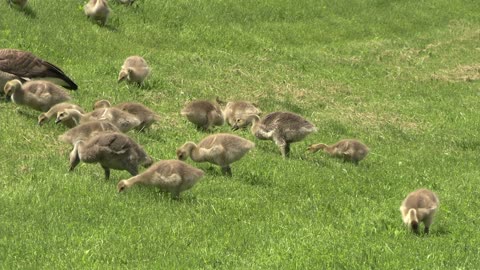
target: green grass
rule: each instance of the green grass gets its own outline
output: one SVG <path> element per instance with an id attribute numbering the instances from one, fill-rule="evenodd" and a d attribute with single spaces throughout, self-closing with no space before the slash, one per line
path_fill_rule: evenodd
<path id="1" fill-rule="evenodd" d="M 233 178 L 222 177 L 218 167 L 188 162 L 206 171 L 206 177 L 192 189 L 183 193 L 181 201 L 174 201 L 150 187 L 136 186 L 123 194 L 116 194 L 116 182 L 129 177 L 126 171 L 112 171 L 111 181 L 103 181 L 103 171 L 98 165 L 82 164 L 72 173 L 67 172 L 70 146 L 56 140 L 66 129 L 51 123 L 41 127 L 35 125 L 38 113 L 11 103 L 0 103 L 0 268 L 58 268 L 262 269 L 476 269 L 480 264 L 479 204 L 480 168 L 480 119 L 476 109 L 480 101 L 479 46 L 480 35 L 479 2 L 463 0 L 359 1 L 269 0 L 264 1 L 200 0 L 165 1 L 141 0 L 131 8 L 111 3 L 112 16 L 104 29 L 85 18 L 82 8 L 84 1 L 30 0 L 28 12 L 9 8 L 5 0 L 0 2 L 0 47 L 27 50 L 61 67 L 80 86 L 73 99 L 88 110 L 96 99 L 108 98 L 114 103 L 126 101 L 142 102 L 159 113 L 163 119 L 146 133 L 128 133 L 156 159 L 175 159 L 175 149 L 188 140 L 198 141 L 207 134 L 198 132 L 178 113 L 185 102 L 194 99 L 214 99 L 217 95 L 226 100 L 244 99 L 256 102 L 264 112 L 287 110 L 303 115 L 318 127 L 318 132 L 292 146 L 292 158 L 283 161 L 273 142 L 256 140 L 246 130 L 237 133 L 256 142 L 256 148 L 232 167 Z M 420 187 L 430 188 L 440 196 L 440 210 L 428 236 L 414 236 L 403 227 L 398 209 L 405 195 Z M 308 144 L 320 142 L 332 143 L 342 138 L 359 138 L 373 151 L 358 167 L 318 154 L 305 153 Z M 140 88 L 116 82 L 118 71 L 125 58 L 136 54 L 143 55 L 154 70 L 146 85 Z M 231 132 L 227 126 L 215 129 L 219 132 Z"/>

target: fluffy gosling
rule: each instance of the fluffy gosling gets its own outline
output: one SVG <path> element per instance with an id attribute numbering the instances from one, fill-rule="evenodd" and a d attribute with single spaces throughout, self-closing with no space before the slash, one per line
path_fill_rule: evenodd
<path id="1" fill-rule="evenodd" d="M 284 158 L 288 157 L 290 150 L 290 143 L 297 142 L 302 140 L 311 133 L 317 130 L 315 126 L 301 116 L 290 112 L 274 112 L 267 115 L 262 119 L 257 115 L 251 115 L 245 119 L 241 118 L 236 119 L 236 123 L 232 128 L 237 129 L 242 126 L 245 126 L 245 122 L 252 122 L 251 133 L 260 140 L 272 140 L 279 147 L 282 157 Z"/>
<path id="2" fill-rule="evenodd" d="M 86 163 L 99 163 L 104 170 L 106 179 L 108 180 L 110 176 L 110 169 L 122 170 L 126 170 L 133 176 L 138 175 L 138 166 L 142 164 L 145 168 L 152 164 L 152 159 L 148 156 L 140 145 L 123 133 L 115 132 L 103 132 L 94 135 L 85 141 L 79 140 L 74 144 L 74 148 L 70 154 L 70 167 L 69 171 L 73 171 L 76 166 L 82 161 Z"/>
<path id="3" fill-rule="evenodd" d="M 132 129 L 139 126 L 141 123 L 139 119 L 133 115 L 119 109 L 115 108 L 101 108 L 89 113 L 83 114 L 77 110 L 71 109 L 66 109 L 62 111 L 57 113 L 56 124 L 67 121 L 72 121 L 77 125 L 90 121 L 97 120 L 105 120 L 110 122 L 117 126 L 122 132 L 127 132 Z"/>
<path id="4" fill-rule="evenodd" d="M 3 89 L 5 84 L 10 80 L 15 79 L 25 80 L 32 79 L 39 79 L 51 81 L 68 89 L 75 90 L 79 87 L 60 69 L 60 68 L 47 61 L 41 59 L 29 52 L 15 49 L 0 49 L 0 89 Z"/>
<path id="5" fill-rule="evenodd" d="M 114 106 L 114 107 L 131 114 L 138 118 L 141 122 L 139 126 L 134 128 L 139 131 L 144 131 L 145 129 L 150 127 L 153 123 L 157 122 L 160 118 L 156 113 L 144 105 L 140 103 L 132 102 L 126 102 L 119 104 Z M 111 107 L 110 101 L 106 100 L 100 100 L 94 103 L 94 109 L 105 108 Z"/>
<path id="6" fill-rule="evenodd" d="M 162 190 L 170 192 L 173 199 L 179 199 L 180 193 L 193 187 L 204 174 L 203 171 L 188 164 L 182 161 L 176 160 L 164 160 L 156 163 L 151 166 L 144 172 L 127 180 L 121 180 L 117 186 L 117 191 L 121 192 L 134 185 L 139 183 L 158 187 Z"/>
<path id="7" fill-rule="evenodd" d="M 106 0 L 89 0 L 89 2 L 88 3 L 84 5 L 84 11 L 86 16 L 99 23 L 104 26 L 106 23 L 108 19 L 110 11 L 110 9 Z"/>
<path id="8" fill-rule="evenodd" d="M 136 83 L 140 85 L 144 82 L 145 78 L 149 75 L 150 69 L 146 61 L 143 57 L 139 56 L 129 56 L 124 62 L 119 73 L 118 82 L 125 80 L 131 83 Z"/>
<path id="9" fill-rule="evenodd" d="M 7 97 L 10 97 L 13 102 L 20 105 L 26 106 L 38 111 L 46 112 L 53 106 L 59 103 L 71 100 L 70 95 L 60 87 L 48 81 L 29 81 L 23 84 L 20 80 L 15 79 L 6 83 L 4 87 L 4 92 Z"/>
<path id="10" fill-rule="evenodd" d="M 358 165 L 359 161 L 363 160 L 367 155 L 369 153 L 369 149 L 366 145 L 359 141 L 354 139 L 344 139 L 332 145 L 327 145 L 322 143 L 318 144 L 313 144 L 308 147 L 308 150 L 314 153 L 321 149 L 325 152 L 334 157 L 342 159 L 345 163 L 347 161 L 352 162 L 356 165 Z"/>
<path id="11" fill-rule="evenodd" d="M 243 101 L 235 101 L 233 102 L 228 102 L 225 107 L 223 111 L 224 121 L 233 129 L 234 125 L 235 129 L 244 128 L 251 124 L 251 117 L 249 120 L 249 115 L 259 115 L 263 112 L 259 109 L 253 104 L 249 102 Z M 236 125 L 237 119 L 244 119 L 238 122 L 243 124 L 241 125 Z"/>
<path id="12" fill-rule="evenodd" d="M 400 210 L 404 224 L 410 228 L 414 233 L 419 234 L 419 223 L 424 223 L 424 233 L 428 235 L 430 226 L 433 222 L 434 216 L 439 207 L 439 200 L 436 194 L 431 191 L 427 189 L 419 189 L 415 191 L 408 194 L 400 206 Z"/>
<path id="13" fill-rule="evenodd" d="M 82 140 L 86 140 L 93 135 L 97 133 L 104 132 L 121 132 L 115 125 L 110 122 L 106 121 L 91 121 L 86 123 L 81 124 L 70 129 L 63 134 L 58 137 L 60 141 L 74 145 L 77 141 Z"/>
<path id="14" fill-rule="evenodd" d="M 220 110 L 219 106 L 209 101 L 201 100 L 197 100 L 189 103 L 181 110 L 181 115 L 184 116 L 191 122 L 199 129 L 207 130 L 213 126 L 219 126 L 223 125 L 224 121 L 221 109 Z"/>
<path id="15" fill-rule="evenodd" d="M 85 113 L 85 111 L 79 106 L 78 105 L 66 102 L 62 102 L 55 105 L 50 108 L 47 112 L 41 113 L 38 117 L 38 125 L 42 125 L 47 122 L 54 116 L 56 117 L 58 113 L 58 112 L 63 111 L 67 109 L 73 109 L 77 110 L 81 113 Z M 69 128 L 76 126 L 74 121 L 72 119 L 71 121 L 67 120 L 63 122 L 62 123 Z"/>
<path id="16" fill-rule="evenodd" d="M 232 176 L 230 164 L 240 159 L 251 149 L 256 145 L 253 142 L 232 134 L 219 133 L 221 134 L 209 135 L 202 140 L 197 145 L 193 142 L 187 142 L 175 152 L 179 160 L 185 160 L 189 157 L 196 162 L 208 162 L 214 164 L 219 165 L 223 174 L 230 176 Z"/>

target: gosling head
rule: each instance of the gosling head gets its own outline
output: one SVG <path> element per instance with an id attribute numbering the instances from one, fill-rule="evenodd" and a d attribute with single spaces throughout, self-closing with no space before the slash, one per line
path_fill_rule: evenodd
<path id="1" fill-rule="evenodd" d="M 5 94 L 7 97 L 11 96 L 14 92 L 15 91 L 21 88 L 22 84 L 22 83 L 20 80 L 16 79 L 15 80 L 11 80 L 6 83 L 3 90 Z"/>
<path id="2" fill-rule="evenodd" d="M 128 187 L 127 181 L 125 180 L 121 180 L 117 185 L 117 189 L 118 193 L 125 191 Z"/>
<path id="3" fill-rule="evenodd" d="M 68 111 L 66 110 L 62 111 L 61 111 L 57 113 L 57 117 L 55 121 L 55 124 L 57 124 L 61 122 L 67 120 L 65 119 L 69 119 L 70 115 Z"/>
<path id="4" fill-rule="evenodd" d="M 122 68 L 119 74 L 118 79 L 118 83 L 119 83 L 124 80 L 127 79 L 127 81 L 130 77 L 131 71 L 132 73 L 132 69 L 130 68 L 124 69 L 126 68 Z"/>
<path id="5" fill-rule="evenodd" d="M 313 144 L 311 145 L 306 149 L 309 151 L 313 153 L 314 153 L 320 150 L 321 148 L 322 150 L 326 148 L 328 146 L 325 144 Z"/>
<path id="6" fill-rule="evenodd" d="M 48 120 L 48 118 L 45 113 L 41 113 L 38 117 L 38 125 L 40 125 L 40 126 L 47 122 Z"/>
<path id="7" fill-rule="evenodd" d="M 419 221 L 418 223 L 417 213 L 416 209 L 410 209 L 407 214 L 404 221 L 405 225 L 406 225 L 412 230 L 416 233 L 418 233 L 418 229 Z"/>
<path id="8" fill-rule="evenodd" d="M 111 103 L 107 100 L 102 99 L 104 100 L 99 100 L 95 102 L 93 106 L 93 110 L 101 108 L 106 108 L 111 107 Z"/>
<path id="9" fill-rule="evenodd" d="M 188 155 L 187 151 L 186 151 L 182 148 L 176 150 L 177 159 L 184 161 L 188 158 Z"/>
<path id="10" fill-rule="evenodd" d="M 253 125 L 260 120 L 259 116 L 255 114 L 251 114 L 247 117 L 239 118 L 235 119 L 235 122 L 233 126 L 232 125 L 232 130 L 238 130 L 238 129 L 247 127 L 250 123 Z"/>

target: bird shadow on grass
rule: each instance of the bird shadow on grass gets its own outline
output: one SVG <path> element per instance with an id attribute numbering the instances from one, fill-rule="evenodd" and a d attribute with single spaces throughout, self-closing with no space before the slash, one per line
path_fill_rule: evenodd
<path id="1" fill-rule="evenodd" d="M 16 6 L 11 6 L 11 8 L 19 12 L 24 14 L 24 15 L 33 19 L 36 19 L 37 17 L 36 13 L 31 7 L 27 6 L 23 8 L 15 7 Z"/>

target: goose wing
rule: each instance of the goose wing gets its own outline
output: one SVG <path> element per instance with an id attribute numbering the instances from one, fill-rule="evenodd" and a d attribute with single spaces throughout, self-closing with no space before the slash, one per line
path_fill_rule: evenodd
<path id="1" fill-rule="evenodd" d="M 0 70 L 7 73 L 13 74 L 22 78 L 57 78 L 66 83 L 65 87 L 72 90 L 76 90 L 78 87 L 61 69 L 54 65 L 37 57 L 29 52 L 13 49 L 0 49 Z"/>

